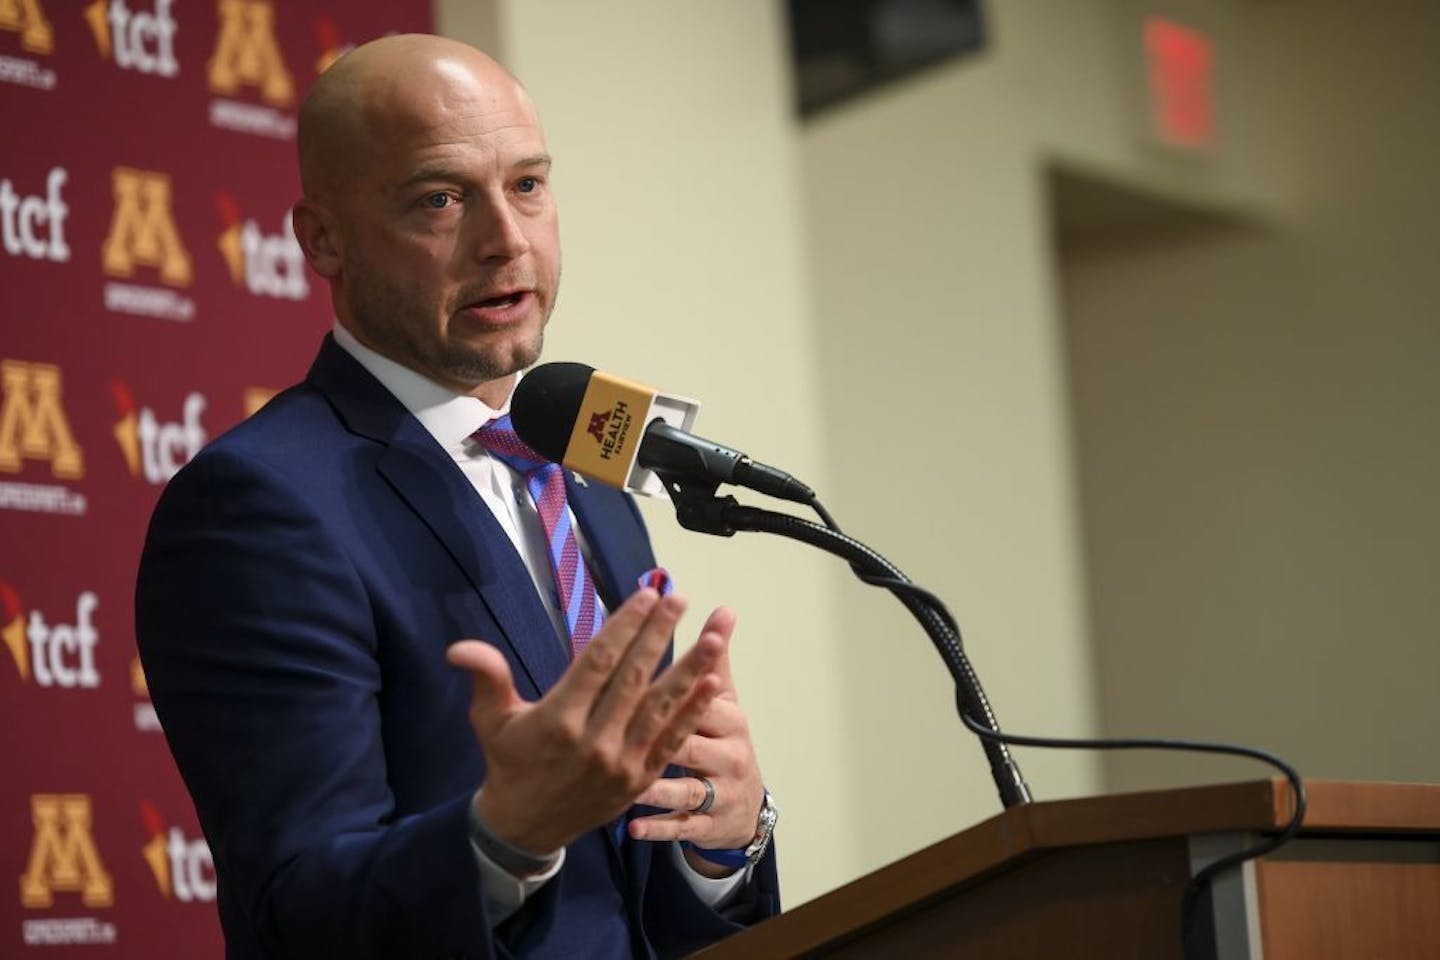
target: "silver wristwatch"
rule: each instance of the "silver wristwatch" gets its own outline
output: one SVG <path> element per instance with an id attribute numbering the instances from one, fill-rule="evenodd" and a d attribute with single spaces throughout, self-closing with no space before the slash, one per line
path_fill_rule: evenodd
<path id="1" fill-rule="evenodd" d="M 743 849 L 746 865 L 754 865 L 763 857 L 770 843 L 778 818 L 778 808 L 774 802 L 771 793 L 766 789 L 757 820 L 756 832 L 752 841 Z"/>

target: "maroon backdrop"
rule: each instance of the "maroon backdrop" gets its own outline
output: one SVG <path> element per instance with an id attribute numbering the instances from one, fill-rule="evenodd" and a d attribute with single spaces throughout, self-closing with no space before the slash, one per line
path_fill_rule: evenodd
<path id="1" fill-rule="evenodd" d="M 149 705 L 134 646 L 132 599 L 136 565 L 148 517 L 163 483 L 205 443 L 303 374 L 331 318 L 328 293 L 305 268 L 288 227 L 288 209 L 298 190 L 293 138 L 297 104 L 320 70 L 348 46 L 390 31 L 430 30 L 430 5 L 415 0 L 0 0 L 0 599 L 0 728 L 4 759 L 0 804 L 0 956 L 204 957 L 221 955 L 211 858 Z"/>

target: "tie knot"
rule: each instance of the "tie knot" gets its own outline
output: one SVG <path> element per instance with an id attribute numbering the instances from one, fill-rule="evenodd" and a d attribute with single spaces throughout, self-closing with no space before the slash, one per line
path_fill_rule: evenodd
<path id="1" fill-rule="evenodd" d="M 506 414 L 491 421 L 472 434 L 472 438 L 488 452 L 528 478 L 556 465 L 542 457 L 527 445 L 514 430 L 510 415 Z"/>

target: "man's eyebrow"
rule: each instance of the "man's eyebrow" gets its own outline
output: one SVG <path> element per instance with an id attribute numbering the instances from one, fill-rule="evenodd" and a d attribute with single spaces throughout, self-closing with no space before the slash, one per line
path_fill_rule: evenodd
<path id="1" fill-rule="evenodd" d="M 446 165 L 430 165 L 417 168 L 398 185 L 398 189 L 404 190 L 418 183 L 430 181 L 441 181 L 456 182 L 468 179 L 466 175 L 462 174 L 457 168 Z M 538 154 L 517 160 L 511 165 L 512 169 L 533 170 L 548 170 L 552 165 L 552 158 L 547 154 Z"/>
<path id="2" fill-rule="evenodd" d="M 425 166 L 417 169 L 399 183 L 398 188 L 403 190 L 418 183 L 429 181 L 454 181 L 462 179 L 458 172 L 454 168 L 446 166 Z"/>

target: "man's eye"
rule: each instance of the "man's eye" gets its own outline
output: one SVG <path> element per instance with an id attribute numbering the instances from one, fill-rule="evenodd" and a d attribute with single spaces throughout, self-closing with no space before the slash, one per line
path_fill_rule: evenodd
<path id="1" fill-rule="evenodd" d="M 531 193 L 538 189 L 539 185 L 538 179 L 533 177 L 523 177 L 517 183 L 517 189 L 522 193 Z"/>
<path id="2" fill-rule="evenodd" d="M 442 209 L 448 207 L 455 199 L 451 194 L 443 192 L 438 192 L 427 195 L 423 201 L 426 206 L 432 209 Z"/>

